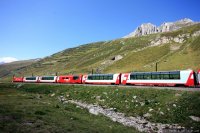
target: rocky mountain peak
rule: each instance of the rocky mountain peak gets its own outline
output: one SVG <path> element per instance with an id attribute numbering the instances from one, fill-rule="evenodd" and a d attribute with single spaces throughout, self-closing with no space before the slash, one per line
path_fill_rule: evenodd
<path id="1" fill-rule="evenodd" d="M 182 19 L 176 22 L 183 23 L 190 23 L 194 21 L 188 18 L 183 18 L 185 19 Z"/>
<path id="2" fill-rule="evenodd" d="M 180 28 L 185 27 L 196 23 L 192 21 L 192 20 L 188 18 L 184 18 L 184 19 L 179 20 L 175 22 L 165 22 L 159 26 L 157 28 L 157 26 L 150 23 L 145 23 L 138 27 L 137 27 L 135 31 L 124 37 L 124 38 L 135 37 L 151 34 L 157 33 L 168 32 L 180 29 Z"/>
<path id="3" fill-rule="evenodd" d="M 140 25 L 142 26 L 137 27 L 137 28 L 134 32 L 130 33 L 127 37 L 136 36 L 140 36 L 154 33 L 156 29 L 156 25 L 154 25 L 150 23 L 146 23 L 144 24 Z"/>

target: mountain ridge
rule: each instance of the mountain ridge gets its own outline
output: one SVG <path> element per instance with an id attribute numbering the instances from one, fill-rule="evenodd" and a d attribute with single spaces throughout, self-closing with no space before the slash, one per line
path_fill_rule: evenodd
<path id="1" fill-rule="evenodd" d="M 197 23 L 199 22 L 194 22 L 194 21 L 188 18 L 186 18 L 173 22 L 165 22 L 161 24 L 161 25 L 157 27 L 157 26 L 151 23 L 144 23 L 142 24 L 134 30 L 134 31 L 127 35 L 122 38 L 137 37 L 151 34 L 158 33 L 169 32 L 177 30 L 184 27 L 192 25 Z"/>

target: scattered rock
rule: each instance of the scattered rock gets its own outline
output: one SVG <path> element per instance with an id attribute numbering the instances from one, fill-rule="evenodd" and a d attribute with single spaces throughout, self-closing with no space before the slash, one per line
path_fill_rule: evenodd
<path id="1" fill-rule="evenodd" d="M 140 102 L 140 105 L 143 106 L 146 104 L 144 102 Z"/>
<path id="2" fill-rule="evenodd" d="M 103 92 L 104 95 L 107 95 L 107 92 Z"/>
<path id="3" fill-rule="evenodd" d="M 133 96 L 133 99 L 136 99 L 137 97 L 138 96 Z"/>
<path id="4" fill-rule="evenodd" d="M 155 109 L 150 108 L 149 111 L 150 112 L 151 112 Z"/>
<path id="5" fill-rule="evenodd" d="M 200 117 L 193 116 L 189 116 L 191 119 L 197 122 L 200 122 Z"/>
<path id="6" fill-rule="evenodd" d="M 176 107 L 176 104 L 173 104 L 173 107 Z"/>
<path id="7" fill-rule="evenodd" d="M 63 104 L 67 104 L 68 102 L 69 101 L 64 101 Z"/>
<path id="8" fill-rule="evenodd" d="M 105 102 L 105 99 L 101 99 L 98 101 L 102 102 Z"/>
<path id="9" fill-rule="evenodd" d="M 153 114 L 148 113 L 147 113 L 142 116 L 146 118 L 153 116 L 151 115 Z"/>
<path id="10" fill-rule="evenodd" d="M 59 98 L 58 96 L 58 100 L 63 103 L 64 101 L 65 103 L 66 99 L 64 96 L 60 96 Z"/>
<path id="11" fill-rule="evenodd" d="M 22 124 L 25 125 L 29 126 L 33 125 L 33 122 L 27 122 Z"/>
<path id="12" fill-rule="evenodd" d="M 164 112 L 160 111 L 160 114 L 163 115 L 164 115 Z"/>
<path id="13" fill-rule="evenodd" d="M 54 93 L 50 95 L 52 96 L 51 97 L 55 96 L 55 93 Z"/>
<path id="14" fill-rule="evenodd" d="M 100 100 L 101 98 L 101 96 L 96 96 L 96 100 Z"/>
<path id="15" fill-rule="evenodd" d="M 177 97 L 181 96 L 181 94 L 177 93 L 174 95 Z"/>

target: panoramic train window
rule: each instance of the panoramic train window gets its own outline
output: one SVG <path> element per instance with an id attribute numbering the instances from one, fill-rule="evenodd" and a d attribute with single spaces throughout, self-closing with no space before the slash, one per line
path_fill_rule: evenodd
<path id="1" fill-rule="evenodd" d="M 160 79 L 160 75 L 157 73 L 152 73 L 151 78 L 152 79 Z"/>
<path id="2" fill-rule="evenodd" d="M 26 77 L 26 80 L 36 80 L 36 77 Z"/>
<path id="3" fill-rule="evenodd" d="M 113 80 L 113 75 L 111 74 L 92 74 L 94 75 L 89 75 L 88 78 L 88 80 Z"/>
<path id="4" fill-rule="evenodd" d="M 54 80 L 54 77 L 42 77 L 41 81 L 42 80 Z"/>
<path id="5" fill-rule="evenodd" d="M 147 73 L 146 75 L 144 72 L 143 79 L 151 79 L 151 73 Z"/>
<path id="6" fill-rule="evenodd" d="M 178 72 L 170 72 L 170 79 L 180 79 L 180 71 L 176 71 Z"/>
<path id="7" fill-rule="evenodd" d="M 176 71 L 172 72 L 154 72 L 148 73 L 150 72 L 144 73 L 137 72 L 135 73 L 131 73 L 130 76 L 130 80 L 155 80 L 166 79 L 164 80 L 173 79 L 180 79 L 180 71 Z"/>
<path id="8" fill-rule="evenodd" d="M 93 78 L 90 74 L 88 77 L 88 80 L 92 80 Z"/>

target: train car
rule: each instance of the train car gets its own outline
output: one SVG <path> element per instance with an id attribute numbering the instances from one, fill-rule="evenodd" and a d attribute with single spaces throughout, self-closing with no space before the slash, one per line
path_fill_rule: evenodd
<path id="1" fill-rule="evenodd" d="M 185 86 L 190 87 L 188 86 L 193 86 L 195 85 L 194 76 L 194 71 L 192 70 L 183 70 L 181 71 L 170 71 L 152 72 L 138 72 L 128 73 L 122 74 L 121 79 L 121 83 L 124 85 L 141 85 L 158 86 Z"/>
<path id="2" fill-rule="evenodd" d="M 23 82 L 23 78 L 25 77 L 17 77 L 13 76 L 12 82 Z"/>
<path id="3" fill-rule="evenodd" d="M 117 74 L 95 74 L 83 75 L 82 82 L 82 83 L 87 84 L 110 84 L 115 85 L 113 84 L 119 85 L 121 82 L 120 83 L 121 79 L 121 74 L 119 73 Z"/>
<path id="4" fill-rule="evenodd" d="M 81 84 L 82 82 L 82 75 L 64 75 L 62 76 L 58 76 L 57 81 L 57 83 L 63 83 L 76 84 Z"/>
<path id="5" fill-rule="evenodd" d="M 39 82 L 39 77 L 37 76 L 33 76 L 31 77 L 25 77 L 23 78 L 23 82 L 31 82 L 35 83 Z"/>
<path id="6" fill-rule="evenodd" d="M 40 76 L 38 80 L 38 82 L 45 83 L 56 83 L 57 81 L 57 77 L 59 76 Z"/>

